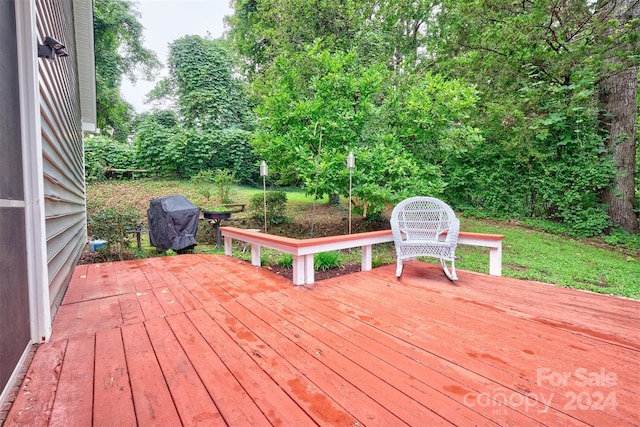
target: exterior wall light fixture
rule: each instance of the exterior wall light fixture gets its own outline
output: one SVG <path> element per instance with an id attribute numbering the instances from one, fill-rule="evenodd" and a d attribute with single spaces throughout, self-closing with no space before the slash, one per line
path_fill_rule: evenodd
<path id="1" fill-rule="evenodd" d="M 44 40 L 44 44 L 38 44 L 38 57 L 46 58 L 52 61 L 55 60 L 56 56 L 63 57 L 69 56 L 64 45 L 62 43 L 50 36 L 46 36 Z"/>

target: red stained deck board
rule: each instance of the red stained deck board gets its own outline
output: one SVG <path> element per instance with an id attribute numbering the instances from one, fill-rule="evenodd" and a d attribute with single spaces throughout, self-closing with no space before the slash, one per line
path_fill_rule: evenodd
<path id="1" fill-rule="evenodd" d="M 113 263 L 114 273 L 116 277 L 117 285 L 117 291 L 119 295 L 136 292 L 135 283 L 138 279 L 139 270 L 134 263 L 128 262 L 117 262 Z"/>
<path id="2" fill-rule="evenodd" d="M 169 286 L 179 282 L 179 280 L 171 273 L 162 269 L 155 265 L 153 266 L 150 265 L 145 268 L 144 273 L 145 277 L 149 284 L 149 288 L 153 289 L 158 288 Z"/>
<path id="3" fill-rule="evenodd" d="M 198 302 L 200 304 L 203 306 L 208 305 L 214 305 L 219 303 L 219 300 L 201 285 L 196 283 L 190 284 L 182 284 Z"/>
<path id="4" fill-rule="evenodd" d="M 187 314 L 190 320 L 242 387 L 264 414 L 272 425 L 313 425 L 313 421 L 283 390 L 248 354 L 252 350 L 235 341 L 228 335 L 229 331 L 224 329 L 203 310 L 198 310 Z M 220 308 L 216 309 L 209 307 L 208 311 L 216 313 L 224 313 Z"/>
<path id="5" fill-rule="evenodd" d="M 119 262 L 116 268 L 116 273 L 118 276 L 118 281 L 119 285 L 123 291 L 125 290 L 132 292 L 141 291 L 152 288 L 144 272 L 145 266 L 147 260 L 131 260 L 129 261 Z"/>
<path id="6" fill-rule="evenodd" d="M 188 258 L 178 257 L 171 257 L 167 258 L 168 261 L 161 266 L 164 270 L 163 275 L 167 284 L 170 285 L 180 282 L 184 283 L 188 283 L 193 280 L 190 276 L 190 271 L 195 268 L 199 261 L 196 255 Z"/>
<path id="7" fill-rule="evenodd" d="M 63 305 L 59 309 L 60 317 L 60 324 L 54 321 L 52 339 L 56 340 L 70 338 L 76 336 L 96 334 L 96 331 L 118 327 L 122 324 L 122 319 L 118 295 L 105 298 L 95 299 Z"/>
<path id="8" fill-rule="evenodd" d="M 138 425 L 145 426 L 149 425 L 170 427 L 182 425 L 181 421 L 165 380 L 163 372 L 156 358 L 155 353 L 143 324 L 136 324 L 123 327 L 122 332 L 123 341 L 133 400 Z"/>
<path id="9" fill-rule="evenodd" d="M 162 288 L 154 288 L 152 291 L 163 310 L 166 315 L 181 313 L 185 311 L 182 305 L 169 287 L 164 287 Z"/>
<path id="10" fill-rule="evenodd" d="M 51 340 L 65 339 L 75 334 L 76 322 L 78 322 L 78 315 L 79 303 L 63 304 L 58 309 L 55 320 L 52 327 L 52 335 Z"/>
<path id="11" fill-rule="evenodd" d="M 334 335 L 331 339 L 339 352 L 349 349 L 353 361 L 363 360 L 363 366 L 374 366 L 375 362 L 365 362 L 365 354 L 369 353 L 385 361 L 394 368 L 404 371 L 405 375 L 413 376 L 416 382 L 412 386 L 426 393 L 431 389 L 455 401 L 457 405 L 470 406 L 472 411 L 488 418 L 472 422 L 484 424 L 490 423 L 490 418 L 502 423 L 500 414 L 509 413 L 509 422 L 521 425 L 545 420 L 534 421 L 537 417 L 532 413 L 528 413 L 527 408 L 513 408 L 505 407 L 500 400 L 492 400 L 490 405 L 474 405 L 478 395 L 493 390 L 508 390 L 499 383 L 460 365 L 460 359 L 451 355 L 436 355 L 438 349 L 432 349 L 438 340 L 429 339 L 424 349 L 418 346 L 422 340 L 411 336 L 399 338 L 379 329 L 385 325 L 385 318 L 377 319 L 331 301 L 322 302 L 308 293 L 289 292 L 276 295 L 268 306 L 277 307 L 276 298 L 284 302 L 287 310 L 297 310 L 297 313 L 285 317 L 293 322 L 301 318 L 314 319 L 317 326 L 328 331 L 334 331 Z M 446 406 L 448 418 L 458 415 L 454 410 L 455 404 L 446 405 L 446 401 L 436 395 L 425 399 L 418 399 L 433 409 Z M 571 424 L 574 420 L 565 421 L 563 415 L 549 408 L 545 417 L 555 423 L 561 422 L 565 425 Z M 542 408 L 543 404 L 532 401 L 529 410 Z M 526 399 L 527 395 L 517 388 L 512 391 L 520 395 L 519 399 Z M 451 421 L 459 425 L 468 425 L 470 421 L 465 422 L 454 418 Z M 311 327 L 309 332 L 315 336 L 323 336 Z M 387 381 L 393 382 L 399 379 L 399 375 Z M 488 403 L 493 397 L 485 393 Z M 349 342 L 352 347 L 360 346 L 357 350 L 350 349 Z M 385 377 L 385 373 L 380 373 L 380 378 Z M 444 340 L 451 339 L 445 335 Z M 405 390 L 406 395 L 411 393 Z"/>
<path id="12" fill-rule="evenodd" d="M 421 324 L 429 324 L 431 328 L 452 332 L 461 342 L 473 347 L 483 348 L 487 342 L 492 342 L 492 337 L 501 336 L 510 343 L 509 348 L 519 348 L 519 353 L 505 355 L 504 358 L 519 366 L 528 366 L 535 361 L 544 361 L 544 366 L 552 369 L 556 366 L 574 371 L 585 368 L 591 371 L 596 371 L 602 367 L 602 360 L 608 360 L 606 369 L 615 372 L 626 372 L 637 360 L 638 353 L 633 351 L 621 351 L 618 345 L 602 345 L 599 338 L 595 339 L 585 336 L 578 336 L 563 329 L 550 328 L 535 321 L 510 314 L 506 314 L 500 310 L 493 310 L 486 304 L 477 305 L 468 300 L 439 301 L 424 307 L 420 305 L 420 289 L 412 286 L 394 290 L 394 302 L 417 314 L 411 318 L 416 328 Z M 357 288 L 359 293 L 351 298 L 362 298 L 365 293 L 375 291 L 369 287 L 369 282 Z M 564 357 L 560 359 L 557 356 L 557 347 L 565 348 Z M 503 346 L 498 345 L 493 351 L 498 358 Z M 472 335 L 465 332 L 476 327 L 476 333 Z M 472 352 L 479 356 L 488 352 Z"/>
<path id="13" fill-rule="evenodd" d="M 245 261 L 230 259 L 228 263 L 223 264 L 218 261 L 212 262 L 218 258 L 207 255 L 201 255 L 200 262 L 191 267 L 188 274 L 197 280 L 211 280 L 211 278 L 218 278 L 224 282 L 213 281 L 217 282 L 231 294 L 235 296 L 248 295 L 252 295 L 257 293 L 278 290 L 291 286 L 291 282 L 281 277 L 275 275 L 272 279 L 266 277 L 256 280 L 256 272 L 261 272 L 260 275 L 263 276 L 264 270 L 259 267 L 252 266 L 247 269 L 250 264 Z M 242 268 L 236 268 L 239 264 Z"/>
<path id="14" fill-rule="evenodd" d="M 272 314 L 265 314 L 264 310 L 272 311 L 283 319 L 287 334 L 299 346 L 339 375 L 345 376 L 346 371 L 354 385 L 394 413 L 399 414 L 404 421 L 411 425 L 447 425 L 451 423 L 457 425 L 468 425 L 482 423 L 490 423 L 489 419 L 484 418 L 473 411 L 469 411 L 457 402 L 428 387 L 418 384 L 414 375 L 404 372 L 386 361 L 373 355 L 366 350 L 358 349 L 353 343 L 330 331 L 326 324 L 313 322 L 307 318 L 305 312 L 294 312 L 288 305 L 276 300 L 281 297 L 263 300 L 264 306 L 248 299 L 243 299 L 238 302 L 272 324 L 281 323 Z M 444 419 L 431 409 L 447 406 L 451 415 Z M 390 360 L 395 362 L 399 355 L 395 354 Z M 422 402 L 421 406 L 413 407 L 414 402 Z"/>
<path id="15" fill-rule="evenodd" d="M 82 300 L 89 265 L 79 265 L 74 269 L 68 289 L 64 296 L 62 304 L 67 304 L 75 302 Z"/>
<path id="16" fill-rule="evenodd" d="M 198 299 L 197 297 L 193 295 L 187 287 L 181 284 L 175 285 L 170 287 L 170 288 L 177 301 L 180 303 L 183 308 L 183 311 L 190 311 L 198 309 L 203 307 L 202 303 Z"/>
<path id="17" fill-rule="evenodd" d="M 331 405 L 337 411 L 349 413 L 361 423 L 366 423 L 366 420 L 374 419 L 382 425 L 403 425 L 408 423 L 398 418 L 406 414 L 399 414 L 395 415 L 347 380 L 338 375 L 330 375 L 326 365 L 319 361 L 288 338 L 280 328 L 284 326 L 280 322 L 273 323 L 256 315 L 236 302 L 223 305 L 225 309 L 231 314 L 224 319 L 225 325 L 240 339 L 251 342 L 259 339 L 282 358 L 286 358 L 293 366 L 303 374 L 307 381 L 300 382 L 297 378 L 288 378 L 286 382 L 280 384 L 290 395 L 298 398 L 301 404 L 308 404 L 308 410 L 313 410 L 317 400 L 321 399 L 324 405 Z M 276 359 L 276 355 L 264 355 L 270 349 L 256 347 L 251 355 L 259 364 L 266 358 Z M 412 415 L 421 408 L 417 406 L 404 408 L 410 411 Z M 314 389 L 310 396 L 303 390 Z"/>
<path id="18" fill-rule="evenodd" d="M 455 298 L 448 300 L 431 295 L 424 296 L 424 291 L 416 287 L 403 286 L 395 288 L 387 299 L 381 300 L 381 304 L 397 304 L 408 310 L 418 313 L 411 319 L 417 324 L 428 324 L 430 328 L 444 328 L 462 339 L 476 339 L 483 343 L 495 336 L 502 336 L 509 339 L 511 347 L 521 346 L 523 352 L 520 356 L 524 358 L 525 364 L 534 354 L 540 356 L 546 354 L 555 356 L 557 345 L 567 346 L 567 354 L 574 356 L 569 360 L 574 362 L 576 368 L 588 366 L 590 357 L 595 358 L 594 363 L 599 364 L 602 357 L 610 357 L 622 365 L 632 361 L 620 353 L 617 346 L 599 346 L 597 341 L 593 341 L 596 348 L 588 355 L 581 349 L 568 347 L 576 342 L 573 334 L 555 331 L 550 335 L 548 327 L 519 316 L 507 313 L 488 304 L 475 304 L 473 300 Z M 345 296 L 345 300 L 365 298 L 377 290 L 377 286 L 372 286 L 371 282 L 366 282 L 357 288 L 343 287 L 351 296 Z M 473 337 L 465 337 L 465 332 L 471 328 L 483 325 Z M 389 306 L 386 311 L 393 311 L 393 307 Z M 529 349 L 536 347 L 535 351 Z M 426 317 L 421 317 L 424 312 Z"/>
<path id="19" fill-rule="evenodd" d="M 93 422 L 93 426 L 118 426 L 123 427 L 136 426 L 136 419 L 124 350 L 121 332 L 120 328 L 101 331 L 96 334 L 95 355 L 95 368 Z"/>
<path id="20" fill-rule="evenodd" d="M 548 339 L 546 343 L 536 343 L 539 337 L 535 330 L 541 326 L 527 321 L 511 317 L 495 320 L 498 325 L 527 323 L 523 329 L 531 341 L 524 349 L 535 348 L 538 353 L 543 353 L 546 345 L 552 347 L 546 350 L 546 359 L 540 354 L 530 358 L 525 351 L 514 352 L 508 335 L 500 331 L 502 326 L 491 328 L 491 322 L 483 321 L 482 315 L 495 316 L 495 311 L 487 310 L 483 315 L 479 308 L 458 308 L 454 316 L 439 307 L 445 304 L 434 304 L 417 307 L 412 302 L 420 295 L 412 295 L 413 299 L 407 300 L 402 294 L 413 290 L 396 288 L 387 295 L 365 290 L 371 283 L 363 283 L 358 287 L 349 287 L 345 281 L 345 288 L 340 291 L 338 286 L 331 289 L 332 297 L 342 296 L 342 300 L 381 322 L 391 325 L 399 325 L 404 321 L 406 331 L 404 335 L 414 343 L 444 359 L 458 360 L 476 373 L 496 380 L 502 388 L 516 392 L 523 389 L 542 398 L 553 395 L 552 408 L 559 411 L 571 406 L 571 400 L 576 392 L 576 382 L 581 383 L 575 376 L 578 369 L 598 373 L 601 369 L 627 379 L 617 385 L 622 389 L 630 387 L 637 389 L 638 371 L 628 365 L 620 364 L 615 357 L 601 359 L 598 365 L 581 358 L 557 357 L 557 345 L 564 340 L 580 344 L 580 337 L 571 336 L 562 330 L 557 331 L 547 328 L 540 329 L 540 333 L 555 339 Z M 621 421 L 636 423 L 640 421 L 633 402 L 633 394 L 617 398 L 619 405 L 600 405 Z M 547 369 L 551 372 L 566 372 L 573 373 L 574 380 L 566 383 L 564 387 L 549 388 L 544 380 L 538 379 L 537 368 Z M 607 397 L 612 390 L 598 386 L 580 386 L 579 392 L 587 393 L 598 399 L 601 392 Z M 457 325 L 463 322 L 466 315 L 476 320 L 476 334 L 469 334 L 467 329 L 458 329 Z M 588 411 L 581 417 L 589 422 L 599 422 L 600 412 Z M 414 315 L 406 319 L 400 311 L 394 311 L 393 307 L 397 302 L 397 307 L 405 307 Z M 552 411 L 541 413 L 538 418 L 552 417 L 551 422 L 557 422 Z M 445 319 L 450 328 L 435 327 L 441 319 Z M 519 374 L 514 373 L 511 366 L 521 366 Z M 491 340 L 492 336 L 503 336 L 503 341 Z M 395 330 L 402 336 L 401 330 L 390 326 L 389 331 Z M 449 344 L 451 337 L 455 337 L 455 347 Z M 422 336 L 411 338 L 415 332 L 420 332 Z M 379 299 L 372 300 L 369 296 L 375 294 Z M 321 287 L 317 287 L 319 293 L 325 290 Z M 475 316 L 469 313 L 477 309 Z M 635 355 L 630 355 L 631 361 Z M 508 347 L 503 344 L 509 342 Z"/>
<path id="21" fill-rule="evenodd" d="M 160 317 L 165 317 L 166 315 L 163 306 L 157 298 L 155 293 L 154 293 L 153 289 L 146 289 L 148 290 L 138 291 L 136 294 L 138 302 L 146 320 L 149 320 Z"/>
<path id="22" fill-rule="evenodd" d="M 67 345 L 67 340 L 61 340 L 40 345 L 28 370 L 19 392 L 5 421 L 5 426 L 24 426 L 33 427 L 48 426 L 56 394 L 61 369 Z"/>
<path id="23" fill-rule="evenodd" d="M 56 396 L 50 420 L 50 425 L 71 426 L 86 426 L 92 424 L 93 397 L 94 347 L 94 336 L 90 335 L 69 339 L 67 346 L 56 392 Z"/>
<path id="24" fill-rule="evenodd" d="M 165 319 L 156 319 L 145 322 L 145 326 L 159 363 L 170 391 L 181 420 L 184 425 L 195 426 L 221 426 L 226 425 L 218 410 L 177 339 Z"/>
<path id="25" fill-rule="evenodd" d="M 268 425 L 269 421 L 264 415 L 242 385 L 234 376 L 188 318 L 183 314 L 168 317 L 167 320 L 173 331 L 190 360 L 200 379 L 205 386 L 227 424 L 232 425 Z"/>
<path id="26" fill-rule="evenodd" d="M 503 387 L 509 390 L 516 390 L 523 388 L 540 396 L 550 396 L 553 392 L 539 383 L 536 373 L 536 368 L 549 368 L 553 372 L 573 372 L 581 368 L 586 368 L 588 372 L 597 372 L 603 365 L 608 372 L 624 373 L 619 366 L 614 361 L 592 366 L 586 363 L 577 365 L 567 364 L 565 359 L 555 363 L 556 355 L 553 348 L 547 351 L 547 361 L 539 354 L 536 359 L 528 358 L 526 352 L 514 352 L 509 337 L 502 332 L 496 333 L 494 328 L 493 335 L 503 337 L 502 340 L 490 340 L 481 335 L 491 335 L 491 323 L 483 322 L 482 317 L 476 317 L 478 338 L 455 327 L 450 331 L 445 328 L 431 327 L 425 329 L 420 325 L 430 325 L 439 321 L 437 304 L 432 307 L 425 306 L 421 311 L 414 307 L 407 307 L 414 315 L 404 321 L 406 330 L 395 329 L 397 336 L 404 336 L 423 348 L 444 359 L 455 360 L 482 376 L 494 379 Z M 359 307 L 367 311 L 368 315 L 390 324 L 399 324 L 401 315 L 383 307 L 387 298 L 374 301 L 368 301 L 366 289 L 367 283 L 361 287 L 348 290 L 343 300 L 351 301 L 352 307 Z M 536 345 L 537 335 L 532 324 L 530 337 L 532 341 L 528 347 L 536 348 L 537 352 L 544 352 L 543 345 Z M 462 321 L 466 313 L 459 309 L 455 316 L 444 315 L 453 325 Z M 512 318 L 507 318 L 493 324 L 507 323 L 512 324 L 527 322 Z M 555 409 L 564 408 L 564 400 L 555 399 L 554 404 Z M 395 295 L 399 305 L 407 304 L 400 295 Z M 511 371 L 510 366 L 522 367 L 518 374 Z M 523 367 L 530 367 L 533 360 L 538 360 L 532 368 L 523 371 Z M 413 334 L 422 329 L 421 336 L 412 338 Z M 450 337 L 456 337 L 454 346 L 449 344 Z M 553 340 L 549 339 L 547 343 L 553 346 Z M 492 315 L 493 311 L 488 310 L 486 315 Z M 588 387 L 580 390 L 591 392 Z M 430 313 L 423 317 L 420 313 Z M 564 388 L 563 393 L 571 391 Z"/>
<path id="27" fill-rule="evenodd" d="M 118 291 L 117 280 L 113 268 L 113 263 L 109 263 L 91 264 L 88 269 L 86 282 L 82 300 L 84 301 L 117 295 Z"/>
<path id="28" fill-rule="evenodd" d="M 338 425 L 342 424 L 397 425 L 406 419 L 417 425 L 422 418 L 410 408 L 422 407 L 456 424 L 547 425 L 640 425 L 639 402 L 640 302 L 502 277 L 495 277 L 459 270 L 459 282 L 448 282 L 438 265 L 408 262 L 401 280 L 395 278 L 395 265 L 391 265 L 298 287 L 272 272 L 229 257 L 217 255 L 185 255 L 78 267 L 54 322 L 52 342 L 40 346 L 27 377 L 5 425 L 58 425 L 77 416 L 88 418 L 84 397 L 77 406 L 65 402 L 84 389 L 88 399 L 93 392 L 92 424 L 119 417 L 120 425 L 190 425 L 185 419 L 215 408 L 228 425 Z M 578 384 L 576 369 L 583 367 L 587 374 L 615 373 L 614 385 Z M 551 377 L 536 379 L 538 368 L 546 368 L 549 375 L 570 374 L 565 384 L 551 384 Z M 544 413 L 528 399 L 549 399 L 552 393 L 551 408 Z M 618 407 L 580 407 L 601 403 L 611 393 Z M 387 415 L 371 418 L 366 416 L 371 407 Z M 501 399 L 520 399 L 505 406 L 500 404 Z M 184 402 L 191 391 L 199 398 Z M 95 339 L 95 356 L 91 354 L 91 340 Z M 87 367 L 94 366 L 93 378 Z"/>
<path id="29" fill-rule="evenodd" d="M 465 404 L 460 392 L 465 389 L 472 391 L 484 390 L 497 386 L 494 382 L 464 370 L 448 361 L 435 357 L 429 353 L 367 325 L 361 321 L 322 303 L 318 303 L 312 298 L 305 299 L 297 295 L 294 299 L 287 293 L 281 293 L 276 296 L 261 296 L 258 300 L 277 312 L 291 322 L 296 322 L 300 318 L 305 318 L 315 322 L 316 326 L 334 334 L 324 341 L 356 362 L 367 360 L 371 357 L 377 358 L 362 365 L 375 366 L 381 378 L 392 384 L 408 396 L 426 404 L 431 408 L 447 407 L 450 411 L 445 416 L 448 420 L 459 425 L 476 424 L 491 424 L 492 408 L 483 407 L 473 408 L 472 412 L 459 408 Z M 478 417 L 478 414 L 485 416 L 484 420 Z M 445 370 L 442 365 L 450 364 Z M 309 334 L 314 330 L 310 327 Z M 496 407 L 502 406 L 497 402 Z"/>
<path id="30" fill-rule="evenodd" d="M 592 335 L 596 332 L 605 333 L 631 342 L 632 348 L 640 348 L 640 331 L 636 326 L 640 320 L 640 313 L 638 309 L 638 301 L 553 286 L 540 283 L 502 277 L 498 279 L 472 272 L 462 272 L 463 277 L 454 285 L 446 279 L 439 268 L 421 263 L 407 263 L 401 280 L 396 280 L 398 284 L 406 283 L 412 286 L 427 286 L 446 295 L 475 300 L 479 303 L 486 303 L 524 317 L 533 318 L 538 317 L 582 326 Z M 370 272 L 383 280 L 389 280 L 390 267 L 384 267 Z M 616 310 L 611 310 L 611 304 L 615 301 Z M 597 316 L 598 322 L 593 322 L 593 316 Z"/>
<path id="31" fill-rule="evenodd" d="M 122 320 L 122 324 L 126 325 L 144 322 L 145 319 L 143 311 L 140 305 L 138 297 L 136 293 L 128 293 L 119 296 L 118 300 L 120 308 Z"/>
<path id="32" fill-rule="evenodd" d="M 200 286 L 212 296 L 219 303 L 232 301 L 235 297 L 225 289 L 226 283 L 222 280 L 217 278 L 215 279 L 199 282 L 199 286 Z"/>

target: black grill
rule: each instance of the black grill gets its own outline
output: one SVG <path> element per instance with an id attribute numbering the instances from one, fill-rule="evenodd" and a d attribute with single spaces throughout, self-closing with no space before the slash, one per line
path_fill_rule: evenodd
<path id="1" fill-rule="evenodd" d="M 195 237 L 197 233 L 200 210 L 182 195 L 175 195 L 167 197 L 150 200 L 150 207 L 147 212 L 149 231 L 150 244 L 162 251 L 170 249 L 176 251 L 180 251 L 192 248 L 197 244 Z"/>

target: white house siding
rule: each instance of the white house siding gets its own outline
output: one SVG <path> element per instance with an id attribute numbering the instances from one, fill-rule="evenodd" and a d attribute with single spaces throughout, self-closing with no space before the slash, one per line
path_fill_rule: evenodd
<path id="1" fill-rule="evenodd" d="M 39 60 L 38 65 L 42 143 L 44 198 L 47 258 L 50 308 L 52 319 L 60 304 L 70 280 L 71 274 L 86 243 L 85 187 L 84 176 L 82 124 L 75 38 L 73 2 L 69 0 L 36 0 L 36 12 L 37 32 L 41 41 L 48 35 L 65 44 L 69 57 L 58 57 L 55 61 Z"/>

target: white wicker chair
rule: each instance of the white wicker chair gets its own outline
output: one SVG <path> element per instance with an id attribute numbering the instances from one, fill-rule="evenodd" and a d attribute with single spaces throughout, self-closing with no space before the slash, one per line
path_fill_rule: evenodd
<path id="1" fill-rule="evenodd" d="M 450 206 L 438 199 L 430 197 L 413 197 L 404 200 L 394 207 L 391 217 L 391 226 L 397 254 L 397 265 L 396 276 L 400 277 L 402 273 L 404 260 L 419 257 L 434 257 L 440 259 L 445 274 L 452 281 L 457 280 L 455 268 L 455 251 L 458 239 L 460 223 Z M 451 261 L 451 271 L 447 268 L 446 261 Z"/>

